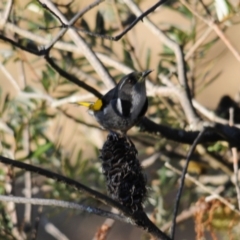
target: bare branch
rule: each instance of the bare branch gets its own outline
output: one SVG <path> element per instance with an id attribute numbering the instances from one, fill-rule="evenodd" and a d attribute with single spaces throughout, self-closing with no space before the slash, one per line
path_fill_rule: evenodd
<path id="1" fill-rule="evenodd" d="M 192 55 L 202 43 L 210 34 L 212 32 L 212 28 L 210 27 L 209 26 L 203 34 L 201 34 L 201 35 L 194 44 L 188 51 L 185 56 L 185 61 L 188 61 Z"/>
<path id="2" fill-rule="evenodd" d="M 239 211 L 240 209 L 240 188 L 238 174 L 238 154 L 236 146 L 231 148 L 232 154 L 232 158 L 234 173 L 234 183 L 237 195 L 238 205 Z M 234 125 L 234 109 L 232 108 L 229 109 L 229 114 L 230 118 L 229 121 L 229 125 L 232 126 Z"/>
<path id="3" fill-rule="evenodd" d="M 86 82 L 81 81 L 73 75 L 70 74 L 61 68 L 56 64 L 52 58 L 47 55 L 45 55 L 45 58 L 50 65 L 62 76 L 70 81 L 92 93 L 96 96 L 96 97 L 101 98 L 102 95 L 94 88 L 85 83 Z M 24 46 L 23 46 L 16 42 L 2 35 L 0 35 L 0 39 L 2 39 L 21 49 L 25 51 L 29 52 L 35 55 L 40 56 L 46 54 L 45 50 L 41 50 L 39 51 L 35 49 L 28 48 Z M 14 82 L 11 78 L 10 79 L 11 75 L 7 75 L 11 81 L 12 84 L 14 84 Z M 5 70 L 5 67 L 4 69 L 2 64 L 2 69 Z M 0 66 L 1 68 L 1 64 Z"/>
<path id="4" fill-rule="evenodd" d="M 180 84 L 181 97 L 183 104 L 184 102 L 185 109 L 185 113 L 189 123 L 193 128 L 197 127 L 197 126 L 200 121 L 200 120 L 195 111 L 192 105 L 191 100 L 190 91 L 187 82 L 186 69 L 184 57 L 182 49 L 177 43 L 170 38 L 164 33 L 151 21 L 147 18 L 145 18 L 144 23 L 159 39 L 161 41 L 167 46 L 174 51 L 176 57 L 177 67 L 178 76 Z M 131 10 L 136 16 L 141 16 L 142 12 L 137 5 L 131 0 L 124 0 L 125 3 Z"/>
<path id="5" fill-rule="evenodd" d="M 230 150 L 232 150 L 232 158 L 234 173 L 234 183 L 237 195 L 238 204 L 238 208 L 240 211 L 240 188 L 239 179 L 238 175 L 239 177 L 238 171 L 239 173 L 238 164 L 238 154 L 237 149 L 238 148 L 234 147 Z"/>
<path id="6" fill-rule="evenodd" d="M 115 207 L 119 209 L 125 208 L 121 205 L 115 201 L 104 195 L 96 191 L 91 189 L 84 185 L 76 181 L 58 174 L 39 167 L 38 167 L 28 164 L 18 161 L 12 160 L 8 158 L 1 156 L 0 157 L 0 162 L 28 171 L 40 174 L 41 175 L 57 181 L 60 182 L 64 183 L 68 185 L 76 188 L 76 189 L 84 192 L 90 196 L 101 201 L 105 204 L 108 204 Z"/>
<path id="7" fill-rule="evenodd" d="M 96 55 L 89 47 L 85 41 L 77 32 L 72 29 L 69 29 L 68 34 L 69 32 L 69 35 L 73 41 L 77 46 L 77 47 L 81 49 L 84 55 L 101 78 L 103 82 L 104 82 L 106 86 L 111 86 L 111 87 L 115 86 L 115 82 L 114 81 Z M 69 25 L 68 21 L 65 17 L 55 6 L 51 1 L 47 0 L 41 0 L 42 3 L 46 4 L 47 8 L 51 10 L 53 12 L 59 17 L 64 24 Z"/>
<path id="8" fill-rule="evenodd" d="M 191 206 L 190 208 L 183 211 L 176 217 L 176 223 L 180 223 L 194 216 L 194 215 L 197 211 L 206 209 L 208 207 L 204 204 L 200 205 L 202 206 Z M 162 230 L 165 232 L 171 227 L 172 223 L 172 221 L 170 221 L 168 222 L 162 226 Z"/>
<path id="9" fill-rule="evenodd" d="M 43 223 L 44 228 L 46 232 L 54 238 L 58 240 L 68 240 L 70 239 L 66 237 L 66 235 L 61 232 L 55 225 L 50 222 L 44 217 L 41 218 L 41 223 Z"/>
<path id="10" fill-rule="evenodd" d="M 0 19 L 0 28 L 3 28 L 5 25 L 11 12 L 13 1 L 14 0 L 8 0 L 7 5 L 6 3 L 6 7 L 4 13 L 2 17 L 2 19 Z"/>
<path id="11" fill-rule="evenodd" d="M 195 15 L 205 23 L 211 28 L 215 31 L 219 38 L 223 41 L 226 46 L 232 53 L 239 62 L 240 60 L 240 54 L 238 50 L 234 47 L 230 41 L 225 35 L 219 26 L 214 19 L 210 18 L 210 19 L 202 17 L 201 15 L 188 4 L 186 0 L 180 0 L 180 2 L 184 5 Z"/>
<path id="12" fill-rule="evenodd" d="M 106 239 L 107 236 L 114 225 L 115 221 L 116 220 L 110 219 L 106 219 L 101 226 L 97 231 L 95 234 L 95 235 L 92 240 Z M 117 210 L 112 208 L 111 211 L 114 211 L 112 212 L 117 213 Z"/>
<path id="13" fill-rule="evenodd" d="M 224 124 L 228 124 L 228 120 L 221 118 L 217 116 L 216 115 L 215 113 L 207 109 L 194 99 L 191 101 L 193 102 L 193 106 L 202 114 L 211 121 L 214 122 Z"/>
<path id="14" fill-rule="evenodd" d="M 122 212 L 128 217 L 132 219 L 131 223 L 137 226 L 146 230 L 151 234 L 161 239 L 166 240 L 170 240 L 170 238 L 166 235 L 151 222 L 147 216 L 145 212 L 141 211 L 129 212 L 129 209 L 117 202 L 101 193 L 94 190 L 72 179 L 63 176 L 45 169 L 28 164 L 18 161 L 12 160 L 6 157 L 0 156 L 0 162 L 9 165 L 32 172 L 37 173 L 41 175 L 55 180 L 76 188 L 76 189 L 84 192 L 90 196 L 103 202 L 104 204 L 109 205 L 118 209 Z"/>
<path id="15" fill-rule="evenodd" d="M 74 209 L 87 212 L 93 214 L 103 217 L 108 218 L 114 219 L 123 222 L 128 222 L 128 221 L 124 216 L 107 211 L 97 208 L 82 204 L 80 204 L 72 202 L 65 201 L 52 199 L 30 198 L 21 197 L 13 196 L 8 196 L 0 195 L 0 201 L 7 202 L 13 202 L 19 204 L 29 204 L 33 205 L 50 206 L 59 207 L 63 208 Z"/>
<path id="16" fill-rule="evenodd" d="M 188 167 L 190 160 L 191 157 L 195 149 L 201 138 L 206 130 L 204 128 L 198 135 L 196 139 L 194 141 L 189 151 L 187 156 L 185 165 L 183 169 L 183 171 L 181 177 L 179 189 L 177 195 L 175 204 L 174 209 L 173 218 L 173 222 L 171 232 L 171 237 L 173 240 L 175 235 L 176 219 L 178 210 L 181 197 L 182 191 L 184 186 L 185 176 L 187 172 Z"/>
<path id="17" fill-rule="evenodd" d="M 16 82 L 16 81 L 9 72 L 4 65 L 0 62 L 0 69 L 6 77 L 10 83 L 13 88 L 14 88 L 17 93 L 21 92 L 21 90 L 17 83 Z"/>
<path id="18" fill-rule="evenodd" d="M 80 32 L 87 34 L 94 37 L 97 37 L 114 41 L 117 41 L 121 39 L 127 33 L 140 21 L 144 22 L 143 21 L 143 18 L 150 14 L 150 13 L 154 11 L 160 6 L 166 2 L 168 1 L 166 0 L 161 0 L 154 5 L 144 12 L 139 15 L 132 23 L 119 34 L 116 36 L 109 36 L 96 33 L 90 32 L 86 30 L 78 28 L 75 27 L 70 24 L 65 24 L 64 21 L 61 20 L 61 21 L 63 25 L 61 26 L 53 27 L 56 28 L 68 28 L 73 29 Z M 57 17 L 59 19 L 60 19 L 58 15 Z M 55 13 L 54 14 L 55 16 Z"/>
<path id="19" fill-rule="evenodd" d="M 81 81 L 73 75 L 72 75 L 65 71 L 56 64 L 52 58 L 47 55 L 45 58 L 50 65 L 54 69 L 62 76 L 67 79 L 74 83 L 80 87 L 88 91 L 89 92 L 93 93 L 96 97 L 101 98 L 102 96 L 96 89 L 92 87 L 85 83 L 86 82 Z"/>
<path id="20" fill-rule="evenodd" d="M 90 4 L 75 15 L 69 22 L 67 26 L 69 27 L 71 26 L 80 18 L 86 13 L 93 8 L 98 5 L 105 0 L 98 0 Z M 65 28 L 61 30 L 50 43 L 46 46 L 45 45 L 45 50 L 47 51 L 51 49 L 60 38 L 62 38 L 67 31 L 69 29 Z M 38 0 L 39 3 L 45 8 L 53 14 L 63 25 L 64 26 L 66 26 L 64 22 L 65 21 L 65 17 L 62 16 L 64 15 L 58 15 L 55 7 L 51 6 L 54 9 L 52 10 L 46 6 L 48 5 L 42 3 L 41 0 Z M 55 12 L 56 10 L 56 14 Z"/>
<path id="21" fill-rule="evenodd" d="M 203 184 L 193 177 L 191 176 L 187 173 L 185 176 L 185 178 L 189 180 L 199 187 L 207 193 L 209 194 L 220 201 L 227 206 L 233 211 L 239 215 L 240 215 L 240 211 L 237 210 L 235 206 L 222 197 L 218 194 L 217 194 L 211 190 Z M 165 166 L 170 169 L 179 175 L 183 174 L 182 173 L 181 171 L 175 168 L 167 162 L 166 161 Z"/>

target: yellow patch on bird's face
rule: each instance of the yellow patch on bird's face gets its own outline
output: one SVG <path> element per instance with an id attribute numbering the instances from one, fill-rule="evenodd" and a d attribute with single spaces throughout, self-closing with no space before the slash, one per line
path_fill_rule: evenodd
<path id="1" fill-rule="evenodd" d="M 89 110 L 95 111 L 99 111 L 101 108 L 103 104 L 101 99 L 98 99 L 95 103 L 89 102 L 78 102 L 78 104 L 83 106 L 88 107 Z"/>
<path id="2" fill-rule="evenodd" d="M 93 104 L 92 104 L 91 108 L 92 106 L 91 110 L 95 111 L 99 111 L 101 108 L 103 104 L 102 100 L 100 99 L 99 99 Z"/>

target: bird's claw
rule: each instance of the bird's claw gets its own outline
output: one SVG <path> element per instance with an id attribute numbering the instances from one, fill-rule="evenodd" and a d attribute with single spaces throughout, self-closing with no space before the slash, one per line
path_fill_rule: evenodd
<path id="1" fill-rule="evenodd" d="M 130 138 L 131 137 L 126 136 L 127 139 L 130 145 L 130 148 L 134 151 L 137 156 L 138 152 L 134 144 Z"/>
<path id="2" fill-rule="evenodd" d="M 118 141 L 119 139 L 119 134 L 116 132 L 110 131 L 110 135 L 113 139 L 114 141 Z"/>

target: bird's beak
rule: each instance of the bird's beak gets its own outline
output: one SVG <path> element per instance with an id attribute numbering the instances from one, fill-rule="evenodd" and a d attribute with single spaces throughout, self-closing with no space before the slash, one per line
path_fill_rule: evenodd
<path id="1" fill-rule="evenodd" d="M 143 72 L 140 72 L 141 76 L 140 74 L 138 81 L 140 83 L 144 83 L 145 81 L 145 77 L 151 73 L 153 71 L 151 70 L 147 70 Z"/>
<path id="2" fill-rule="evenodd" d="M 142 73 L 142 77 L 144 78 L 150 74 L 153 70 L 147 70 L 143 72 Z"/>

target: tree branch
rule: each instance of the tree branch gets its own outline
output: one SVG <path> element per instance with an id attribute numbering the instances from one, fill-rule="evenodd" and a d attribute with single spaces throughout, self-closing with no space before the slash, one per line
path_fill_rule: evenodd
<path id="1" fill-rule="evenodd" d="M 99 208 L 92 207 L 88 205 L 80 204 L 72 202 L 65 201 L 52 199 L 31 198 L 20 197 L 14 196 L 8 196 L 0 195 L 0 201 L 5 202 L 13 202 L 19 204 L 29 204 L 33 205 L 50 206 L 65 208 L 78 210 L 88 212 L 88 213 L 97 215 L 102 217 L 109 218 L 123 222 L 128 222 L 126 218 L 124 216 L 107 211 L 104 210 Z"/>
<path id="2" fill-rule="evenodd" d="M 170 238 L 166 235 L 154 225 L 143 211 L 137 211 L 133 213 L 129 211 L 130 210 L 117 202 L 101 193 L 94 190 L 72 179 L 63 176 L 45 169 L 21 162 L 4 157 L 0 155 L 0 162 L 15 167 L 28 171 L 33 172 L 54 180 L 65 184 L 85 193 L 90 196 L 102 202 L 107 205 L 114 207 L 124 213 L 124 215 L 130 218 L 132 223 L 133 224 L 148 231 L 151 235 L 152 234 L 159 239 L 166 240 L 170 240 Z"/>
<path id="3" fill-rule="evenodd" d="M 105 85 L 109 87 L 110 85 L 111 87 L 115 86 L 115 82 L 109 74 L 105 67 L 104 66 L 96 55 L 81 36 L 74 30 L 73 29 L 69 29 L 68 33 L 73 42 L 81 49 L 84 55 L 95 70 L 101 78 Z M 57 15 L 65 25 L 69 25 L 69 21 L 66 18 L 58 9 L 54 4 L 54 3 L 48 0 L 41 0 L 41 2 L 45 4 L 49 10 L 50 9 L 53 13 L 54 11 L 55 16 Z"/>

